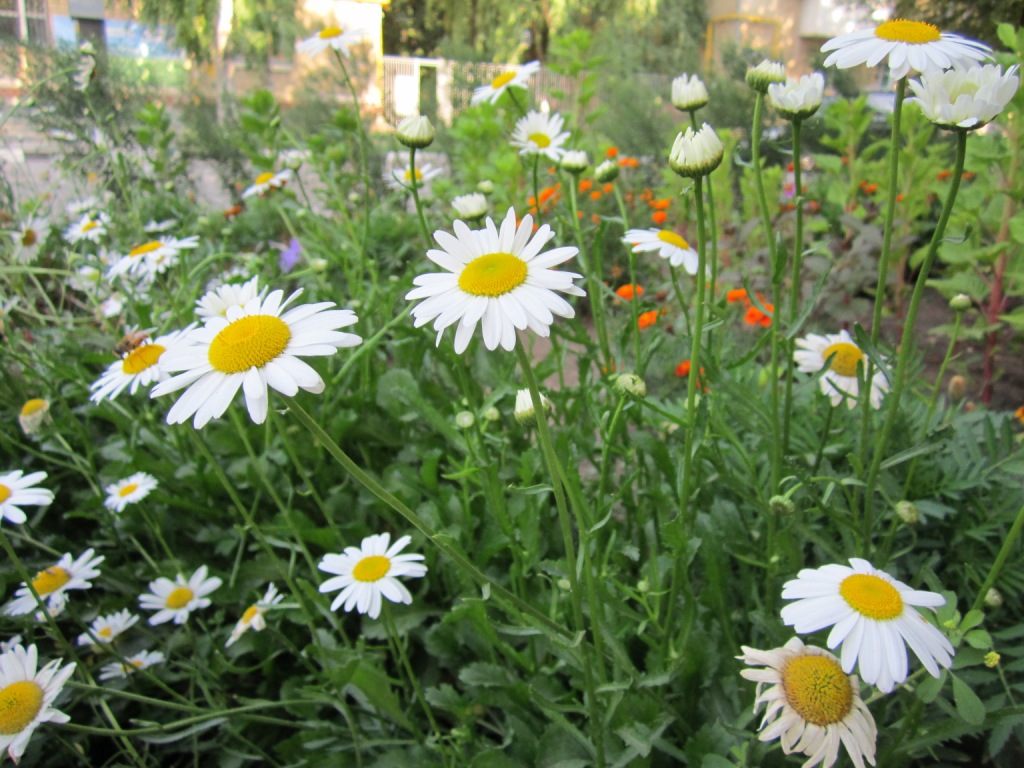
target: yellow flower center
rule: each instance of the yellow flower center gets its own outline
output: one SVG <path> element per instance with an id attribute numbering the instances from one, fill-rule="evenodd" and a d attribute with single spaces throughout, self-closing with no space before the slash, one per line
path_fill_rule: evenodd
<path id="1" fill-rule="evenodd" d="M 123 498 L 126 497 L 137 490 L 139 486 L 137 483 L 129 483 L 120 490 L 118 491 L 118 495 Z"/>
<path id="2" fill-rule="evenodd" d="M 544 149 L 551 145 L 551 138 L 547 134 L 540 132 L 529 134 L 528 140 L 534 144 L 539 148 Z"/>
<path id="3" fill-rule="evenodd" d="M 71 575 L 67 570 L 58 566 L 53 566 L 38 573 L 32 582 L 32 586 L 37 594 L 41 597 L 52 593 L 70 581 Z"/>
<path id="4" fill-rule="evenodd" d="M 241 620 L 243 624 L 250 625 L 255 617 L 259 614 L 260 610 L 258 605 L 252 605 L 244 612 Z"/>
<path id="5" fill-rule="evenodd" d="M 33 229 L 29 228 L 23 231 L 21 239 L 22 246 L 29 247 L 35 245 L 38 240 L 38 235 Z"/>
<path id="6" fill-rule="evenodd" d="M 674 231 L 664 230 L 657 234 L 658 239 L 683 250 L 689 250 L 690 246 L 686 240 Z"/>
<path id="7" fill-rule="evenodd" d="M 108 638 L 108 639 L 112 638 L 113 634 L 113 629 L 109 626 L 105 626 L 99 630 L 96 634 L 100 637 Z"/>
<path id="8" fill-rule="evenodd" d="M 822 727 L 841 722 L 851 710 L 853 703 L 853 690 L 849 678 L 836 661 L 824 656 L 807 654 L 789 660 L 781 673 L 782 684 L 788 704 L 806 721 Z"/>
<path id="9" fill-rule="evenodd" d="M 0 484 L 0 504 L 4 503 L 8 499 L 11 497 L 12 493 L 11 489 L 5 485 Z"/>
<path id="10" fill-rule="evenodd" d="M 27 680 L 13 683 L 0 690 L 0 734 L 8 736 L 20 733 L 33 721 L 42 708 L 43 700 L 43 689 L 34 681 Z"/>
<path id="11" fill-rule="evenodd" d="M 919 22 L 902 19 L 896 19 L 884 23 L 878 26 L 875 31 L 875 36 L 888 41 L 915 44 L 922 44 L 940 41 L 941 35 L 939 29 L 934 25 L 923 22 Z"/>
<path id="12" fill-rule="evenodd" d="M 173 590 L 166 598 L 166 607 L 175 610 L 183 608 L 195 597 L 194 593 L 189 587 L 181 586 Z"/>
<path id="13" fill-rule="evenodd" d="M 508 293 L 526 281 L 528 271 L 526 262 L 512 254 L 501 252 L 481 256 L 468 263 L 460 275 L 458 282 L 460 288 L 471 295 L 494 297 Z"/>
<path id="14" fill-rule="evenodd" d="M 373 582 L 377 581 L 386 575 L 390 571 L 391 563 L 387 557 L 379 555 L 375 555 L 364 558 L 357 563 L 352 572 L 355 579 L 362 582 Z"/>
<path id="15" fill-rule="evenodd" d="M 136 258 L 151 253 L 161 247 L 162 243 L 158 241 L 151 241 L 132 249 L 129 253 L 129 257 Z"/>
<path id="16" fill-rule="evenodd" d="M 826 348 L 821 355 L 824 361 L 834 354 L 830 367 L 832 371 L 839 375 L 849 377 L 856 377 L 858 364 L 863 360 L 864 356 L 860 349 L 854 344 L 847 342 L 838 342 Z"/>
<path id="17" fill-rule="evenodd" d="M 48 402 L 44 399 L 34 398 L 25 402 L 20 412 L 21 416 L 30 416 L 44 409 L 48 406 Z"/>
<path id="18" fill-rule="evenodd" d="M 864 574 L 854 574 L 843 579 L 840 585 L 840 594 L 853 609 L 863 615 L 876 620 L 891 620 L 901 615 L 903 611 L 903 601 L 898 590 L 886 580 L 876 575 Z"/>
<path id="19" fill-rule="evenodd" d="M 343 30 L 337 26 L 329 26 L 322 29 L 318 34 L 319 39 L 332 39 L 338 37 L 343 34 Z"/>
<path id="20" fill-rule="evenodd" d="M 208 353 L 209 362 L 216 369 L 225 373 L 242 373 L 254 367 L 261 367 L 281 354 L 287 346 L 291 337 L 291 331 L 286 323 L 274 315 L 250 315 L 236 320 L 219 332 L 210 345 Z"/>
<path id="21" fill-rule="evenodd" d="M 255 185 L 260 185 L 268 183 L 274 177 L 273 173 L 266 172 L 257 176 L 255 180 Z"/>
<path id="22" fill-rule="evenodd" d="M 98 226 L 98 222 L 94 221 L 88 221 L 81 228 L 83 232 L 87 232 L 93 230 Z"/>
<path id="23" fill-rule="evenodd" d="M 406 169 L 404 176 L 404 180 L 408 182 L 412 181 L 413 175 L 413 169 Z M 423 172 L 419 169 L 415 169 L 415 178 L 416 182 L 421 182 L 423 178 Z"/>
<path id="24" fill-rule="evenodd" d="M 506 85 L 514 79 L 517 72 L 511 71 L 500 74 L 491 81 L 491 87 L 496 90 Z"/>
<path id="25" fill-rule="evenodd" d="M 138 374 L 156 364 L 162 355 L 166 351 L 165 347 L 159 344 L 151 343 L 153 344 L 145 344 L 136 348 L 123 358 L 122 363 L 122 369 L 123 373 L 130 375 Z"/>

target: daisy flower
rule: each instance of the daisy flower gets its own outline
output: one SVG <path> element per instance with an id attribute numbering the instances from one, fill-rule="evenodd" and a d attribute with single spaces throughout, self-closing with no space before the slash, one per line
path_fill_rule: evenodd
<path id="1" fill-rule="evenodd" d="M 556 163 L 560 161 L 564 152 L 563 145 L 570 135 L 568 131 L 563 131 L 564 119 L 556 113 L 546 114 L 531 110 L 528 114 L 518 120 L 512 135 L 511 144 L 519 148 L 522 155 L 541 155 Z"/>
<path id="2" fill-rule="evenodd" d="M 136 672 L 165 662 L 166 658 L 162 652 L 143 650 L 126 657 L 123 663 L 119 661 L 104 665 L 98 673 L 99 680 L 104 681 L 115 679 L 123 679 Z"/>
<path id="3" fill-rule="evenodd" d="M 76 244 L 84 239 L 96 243 L 107 234 L 107 226 L 110 218 L 104 213 L 100 212 L 94 216 L 88 213 L 84 214 L 78 221 L 72 224 L 65 230 L 64 237 L 70 244 Z"/>
<path id="4" fill-rule="evenodd" d="M 187 388 L 167 414 L 167 424 L 182 423 L 194 415 L 193 425 L 197 429 L 223 414 L 241 387 L 250 416 L 255 423 L 264 423 L 268 406 L 268 386 L 291 398 L 301 389 L 315 394 L 324 391 L 324 380 L 300 357 L 334 355 L 338 348 L 355 346 L 361 342 L 360 336 L 336 330 L 359 320 L 351 310 L 332 310 L 333 302 L 300 305 L 286 311 L 286 307 L 302 293 L 300 288 L 282 303 L 282 290 L 274 290 L 265 298 L 252 298 L 244 307 L 230 306 L 224 317 L 211 317 L 203 327 L 190 332 L 186 342 L 167 351 L 166 370 L 183 372 L 153 387 L 151 398 Z"/>
<path id="5" fill-rule="evenodd" d="M 823 101 L 824 85 L 824 77 L 819 71 L 802 76 L 798 79 L 788 78 L 784 83 L 773 83 L 769 85 L 767 90 L 768 100 L 780 115 L 789 120 L 803 120 L 813 115 L 820 107 Z"/>
<path id="6" fill-rule="evenodd" d="M 145 339 L 125 353 L 121 358 L 110 365 L 107 369 L 90 387 L 91 393 L 89 400 L 97 404 L 106 399 L 114 399 L 127 388 L 132 396 L 142 387 L 148 387 L 169 377 L 166 369 L 163 364 L 165 353 L 179 344 L 196 326 L 192 324 L 185 328 L 153 339 Z"/>
<path id="7" fill-rule="evenodd" d="M 243 199 L 255 195 L 263 196 L 272 190 L 283 188 L 288 181 L 293 177 L 293 170 L 286 168 L 276 173 L 265 172 L 260 174 L 255 178 L 254 183 L 245 190 L 242 194 Z"/>
<path id="8" fill-rule="evenodd" d="M 540 70 L 540 62 L 535 60 L 524 65 L 514 70 L 510 70 L 494 77 L 490 83 L 476 88 L 471 98 L 471 105 L 476 105 L 485 101 L 495 104 L 503 93 L 511 87 L 527 88 L 528 79 Z"/>
<path id="9" fill-rule="evenodd" d="M 50 404 L 47 400 L 39 398 L 32 398 L 25 402 L 19 412 L 18 421 L 24 435 L 34 435 L 40 431 L 49 418 Z"/>
<path id="10" fill-rule="evenodd" d="M 233 629 L 225 647 L 229 647 L 233 644 L 248 630 L 261 631 L 267 626 L 264 617 L 265 612 L 280 603 L 284 596 L 279 594 L 274 584 L 269 584 L 263 599 L 247 608 Z"/>
<path id="11" fill-rule="evenodd" d="M 42 218 L 29 217 L 19 229 L 10 232 L 16 251 L 16 256 L 19 262 L 23 264 L 31 262 L 35 257 L 40 245 L 45 238 L 48 227 L 48 222 Z"/>
<path id="12" fill-rule="evenodd" d="M 57 615 L 62 611 L 67 598 L 67 592 L 71 590 L 89 589 L 92 585 L 90 580 L 100 575 L 97 566 L 105 560 L 105 556 L 96 556 L 94 549 L 90 548 L 77 558 L 73 559 L 71 553 L 65 553 L 57 563 L 37 573 L 31 584 L 40 601 L 44 602 L 51 615 Z M 23 583 L 15 593 L 15 598 L 4 607 L 4 614 L 9 615 L 23 615 L 31 612 L 39 606 L 28 586 Z"/>
<path id="13" fill-rule="evenodd" d="M 137 623 L 140 618 L 126 608 L 118 612 L 95 618 L 90 626 L 90 632 L 81 634 L 77 639 L 77 644 L 83 646 L 92 646 L 97 644 L 110 644 L 118 637 Z"/>
<path id="14" fill-rule="evenodd" d="M 16 646 L 22 644 L 22 635 L 15 635 L 10 637 L 7 641 L 0 642 L 0 654 L 5 654 L 11 651 Z"/>
<path id="15" fill-rule="evenodd" d="M 860 379 L 858 373 L 858 366 L 866 366 L 866 358 L 847 331 L 843 330 L 838 334 L 819 335 L 812 334 L 796 341 L 797 350 L 793 356 L 800 372 L 819 373 L 831 356 L 828 368 L 820 379 L 820 388 L 823 394 L 828 395 L 833 406 L 839 405 L 845 399 L 849 407 L 853 408 L 859 396 Z M 873 374 L 870 390 L 870 401 L 873 408 L 879 408 L 883 394 L 888 390 L 888 382 L 880 370 Z"/>
<path id="16" fill-rule="evenodd" d="M 864 760 L 874 766 L 877 728 L 870 712 L 860 695 L 858 678 L 845 673 L 835 656 L 819 648 L 805 645 L 795 636 L 781 648 L 765 651 L 742 646 L 743 656 L 736 657 L 754 669 L 744 669 L 740 673 L 743 678 L 757 683 L 754 711 L 765 705 L 765 714 L 760 726 L 759 740 L 765 742 L 779 739 L 785 755 L 799 752 L 809 757 L 804 766 L 821 765 L 826 768 L 836 763 L 840 746 L 844 746 L 855 766 L 864 768 Z"/>
<path id="17" fill-rule="evenodd" d="M 535 419 L 535 409 L 531 394 L 529 389 L 519 389 L 516 394 L 513 415 L 516 421 L 521 424 L 527 424 L 532 423 Z M 546 413 L 554 412 L 554 405 L 545 394 L 540 392 L 540 400 L 542 408 Z"/>
<path id="18" fill-rule="evenodd" d="M 22 470 L 16 470 L 0 475 L 0 523 L 5 519 L 16 524 L 23 524 L 27 518 L 21 507 L 25 505 L 44 506 L 51 504 L 54 497 L 53 492 L 46 489 L 35 487 L 35 484 L 47 477 L 47 473 L 42 471 L 23 475 Z"/>
<path id="19" fill-rule="evenodd" d="M 673 267 L 683 266 L 684 270 L 691 275 L 695 275 L 698 268 L 698 255 L 696 251 L 684 238 L 674 231 L 666 229 L 631 229 L 624 234 L 623 241 L 633 246 L 632 251 L 637 252 L 657 252 L 660 257 L 668 260 Z"/>
<path id="20" fill-rule="evenodd" d="M 172 228 L 177 224 L 177 220 L 172 218 L 158 221 L 152 219 L 144 225 L 143 229 L 146 233 L 155 234 L 159 234 L 167 231 Z"/>
<path id="21" fill-rule="evenodd" d="M 360 547 L 347 547 L 343 554 L 327 554 L 317 566 L 320 570 L 337 575 L 319 585 L 319 592 L 324 593 L 342 590 L 331 603 L 331 610 L 337 610 L 343 603 L 345 612 L 355 608 L 360 614 L 367 614 L 372 619 L 378 618 L 381 610 L 383 596 L 392 602 L 411 604 L 412 596 L 398 578 L 403 577 L 415 578 L 425 576 L 428 567 L 419 562 L 425 558 L 420 554 L 399 554 L 411 540 L 411 536 L 403 536 L 389 547 L 390 533 L 367 536 L 362 541 Z"/>
<path id="22" fill-rule="evenodd" d="M 350 46 L 358 42 L 364 35 L 363 31 L 347 29 L 338 25 L 330 25 L 322 29 L 311 37 L 297 44 L 297 50 L 310 56 L 314 56 L 329 48 L 339 51 L 343 55 L 348 56 Z"/>
<path id="23" fill-rule="evenodd" d="M 183 250 L 197 248 L 199 236 L 193 235 L 182 239 L 166 236 L 142 244 L 132 249 L 126 254 L 118 258 L 108 272 L 108 277 L 111 278 L 130 273 L 152 277 L 165 271 L 177 261 L 178 254 Z"/>
<path id="24" fill-rule="evenodd" d="M 695 74 L 684 74 L 672 80 L 671 89 L 671 101 L 676 108 L 682 111 L 694 111 L 706 105 L 710 99 L 706 86 L 699 76 Z"/>
<path id="25" fill-rule="evenodd" d="M 442 174 L 442 169 L 429 163 L 424 163 L 413 170 L 407 165 L 393 169 L 389 175 L 385 176 L 385 180 L 389 187 L 395 190 L 410 190 L 414 182 L 417 188 L 422 188 L 430 181 Z"/>
<path id="26" fill-rule="evenodd" d="M 98 213 L 105 203 L 93 194 L 82 199 L 69 202 L 66 207 L 67 213 L 71 216 L 81 217 L 87 214 L 94 214 Z"/>
<path id="27" fill-rule="evenodd" d="M 179 572 L 174 581 L 164 577 L 159 578 L 149 584 L 150 593 L 141 595 L 139 599 L 140 607 L 157 612 L 148 619 L 149 625 L 157 625 L 172 621 L 176 624 L 184 624 L 192 611 L 208 607 L 212 602 L 206 596 L 221 586 L 222 580 L 217 577 L 207 577 L 208 568 L 204 565 L 199 567 L 187 581 Z"/>
<path id="28" fill-rule="evenodd" d="M 923 73 L 919 80 L 910 80 L 909 85 L 915 96 L 910 101 L 918 104 L 927 119 L 943 128 L 977 129 L 990 122 L 1001 113 L 1017 91 L 1019 84 L 1016 65 L 1011 66 L 1005 74 L 1000 66 L 990 65 L 963 67 L 958 66 L 946 71 L 932 71 Z"/>
<path id="29" fill-rule="evenodd" d="M 256 298 L 261 298 L 266 291 L 261 292 L 258 287 L 258 277 L 254 277 L 244 283 L 238 284 L 234 283 L 221 285 L 209 291 L 196 301 L 196 313 L 201 320 L 205 321 L 213 317 L 225 317 L 229 308 L 233 306 L 243 307 L 250 301 Z"/>
<path id="30" fill-rule="evenodd" d="M 461 220 L 454 223 L 455 236 L 443 231 L 434 232 L 434 238 L 443 250 L 431 249 L 425 255 L 447 272 L 418 275 L 413 282 L 417 287 L 405 295 L 408 300 L 424 299 L 412 311 L 417 328 L 432 321 L 439 345 L 444 329 L 457 322 L 454 351 L 461 353 L 466 349 L 476 327 L 480 322 L 486 348 L 493 351 L 499 344 L 508 352 L 514 348 L 517 330 L 529 328 L 541 336 L 547 337 L 555 315 L 567 318 L 574 317 L 574 309 L 554 291 L 580 296 L 586 293 L 572 283 L 580 274 L 555 270 L 549 268 L 576 256 L 577 247 L 559 247 L 541 254 L 541 248 L 555 236 L 549 225 L 542 225 L 531 240 L 533 218 L 527 214 L 517 228 L 515 211 L 510 207 L 499 231 L 488 216 L 485 229 L 472 230 Z"/>
<path id="31" fill-rule="evenodd" d="M 724 146 L 714 129 L 708 123 L 704 123 L 699 131 L 695 131 L 690 127 L 678 134 L 670 151 L 669 164 L 672 170 L 682 177 L 691 178 L 701 177 L 709 174 L 717 168 L 724 156 Z"/>
<path id="32" fill-rule="evenodd" d="M 488 212 L 488 203 L 486 197 L 481 193 L 476 192 L 458 196 L 452 199 L 452 206 L 458 216 L 464 219 L 475 220 L 480 219 Z"/>
<path id="33" fill-rule="evenodd" d="M 991 58 L 992 50 L 983 43 L 951 33 L 942 32 L 935 26 L 928 23 L 895 18 L 874 27 L 838 36 L 827 41 L 821 48 L 821 52 L 830 52 L 823 65 L 848 68 L 862 64 L 872 67 L 887 59 L 891 79 L 897 80 L 907 75 L 912 69 L 921 72 L 933 69 L 946 70 L 958 62 L 982 61 Z"/>
<path id="34" fill-rule="evenodd" d="M 850 673 L 859 660 L 860 678 L 887 694 L 906 679 L 908 672 L 906 645 L 910 647 L 931 675 L 938 678 L 941 667 L 950 668 L 954 649 L 945 636 L 912 606 L 933 607 L 945 605 L 945 598 L 936 593 L 914 590 L 862 559 L 850 558 L 851 567 L 835 564 L 800 571 L 796 579 L 784 583 L 782 599 L 796 601 L 782 608 L 782 620 L 798 633 L 805 634 L 832 626 L 827 643 L 830 650 L 842 645 L 841 656 L 843 671 Z"/>
<path id="35" fill-rule="evenodd" d="M 52 660 L 39 670 L 36 645 L 30 645 L 27 650 L 19 644 L 0 656 L 0 750 L 5 750 L 12 761 L 17 764 L 24 753 L 32 734 L 39 725 L 49 722 L 60 724 L 68 722 L 70 718 L 52 706 L 75 669 L 74 662 L 61 668 L 60 660 Z"/>
<path id="36" fill-rule="evenodd" d="M 110 510 L 118 513 L 123 512 L 127 505 L 136 503 L 144 498 L 159 485 L 157 480 L 152 476 L 144 472 L 137 472 L 130 476 L 106 487 L 107 497 L 103 504 Z"/>

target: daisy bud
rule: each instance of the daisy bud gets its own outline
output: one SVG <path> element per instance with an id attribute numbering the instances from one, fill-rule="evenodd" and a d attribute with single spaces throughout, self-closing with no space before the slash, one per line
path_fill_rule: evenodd
<path id="1" fill-rule="evenodd" d="M 32 435 L 38 432 L 42 427 L 44 423 L 48 420 L 50 405 L 46 399 L 34 398 L 25 402 L 19 413 L 18 419 L 20 427 L 25 435 Z"/>
<path id="2" fill-rule="evenodd" d="M 956 312 L 963 312 L 972 307 L 972 301 L 970 297 L 962 293 L 956 295 L 949 300 L 949 308 Z"/>
<path id="3" fill-rule="evenodd" d="M 994 651 L 989 651 L 984 658 L 984 663 L 986 667 L 992 669 L 999 665 L 1001 659 L 1001 655 Z"/>
<path id="4" fill-rule="evenodd" d="M 793 515 L 796 511 L 796 504 L 789 498 L 784 496 L 776 495 L 769 500 L 769 508 L 774 514 L 784 516 Z"/>
<path id="5" fill-rule="evenodd" d="M 563 156 L 560 164 L 563 169 L 574 175 L 579 175 L 589 167 L 590 162 L 586 152 L 581 150 L 571 150 L 566 152 Z"/>
<path id="6" fill-rule="evenodd" d="M 517 391 L 514 413 L 515 419 L 521 424 L 527 424 L 533 421 L 535 417 L 535 412 L 531 394 L 528 388 Z M 548 398 L 542 392 L 540 395 L 542 406 L 547 413 L 553 410 L 553 406 Z"/>
<path id="7" fill-rule="evenodd" d="M 644 398 L 647 394 L 647 389 L 644 380 L 638 375 L 631 373 L 622 373 L 615 378 L 613 384 L 614 388 L 619 394 L 632 396 L 638 398 Z"/>
<path id="8" fill-rule="evenodd" d="M 681 111 L 694 111 L 706 105 L 709 100 L 707 88 L 698 75 L 683 74 L 673 80 L 671 97 L 673 105 Z"/>
<path id="9" fill-rule="evenodd" d="M 460 218 L 472 220 L 481 218 L 487 213 L 488 209 L 487 198 L 481 193 L 477 192 L 455 197 L 452 201 L 452 205 L 457 214 Z"/>
<path id="10" fill-rule="evenodd" d="M 400 123 L 396 131 L 396 137 L 403 145 L 413 148 L 424 148 L 433 143 L 435 136 L 435 129 L 427 117 L 423 116 L 407 118 Z"/>
<path id="11" fill-rule="evenodd" d="M 724 153 L 724 147 L 713 128 L 705 122 L 701 129 L 695 133 L 692 128 L 687 128 L 685 132 L 677 135 L 670 153 L 669 164 L 673 171 L 682 177 L 695 178 L 707 175 L 714 171 L 722 161 Z"/>
<path id="12" fill-rule="evenodd" d="M 919 520 L 919 512 L 916 506 L 912 502 L 905 500 L 901 500 L 895 506 L 895 513 L 906 525 L 915 525 Z"/>
<path id="13" fill-rule="evenodd" d="M 966 381 L 964 377 L 960 375 L 955 375 L 950 379 L 947 391 L 948 396 L 951 401 L 956 402 L 963 400 L 966 393 Z"/>
<path id="14" fill-rule="evenodd" d="M 494 185 L 492 181 L 488 179 L 480 181 L 477 185 L 477 190 L 481 193 L 485 195 L 493 193 L 494 189 Z"/>
<path id="15" fill-rule="evenodd" d="M 1000 607 L 1003 603 L 1003 596 L 996 588 L 990 588 L 986 594 L 983 601 L 985 606 L 992 608 Z"/>
<path id="16" fill-rule="evenodd" d="M 493 422 L 497 421 L 501 418 L 500 411 L 494 406 L 489 406 L 483 413 L 483 417 L 488 421 Z"/>
<path id="17" fill-rule="evenodd" d="M 766 93 L 770 84 L 775 83 L 783 83 L 786 79 L 783 65 L 779 62 L 775 62 L 765 59 L 756 66 L 748 68 L 745 77 L 746 84 L 752 89 L 761 93 Z"/>
<path id="18" fill-rule="evenodd" d="M 620 170 L 616 162 L 612 160 L 605 160 L 598 165 L 595 170 L 595 177 L 598 182 L 602 184 L 614 181 L 619 176 Z"/>
<path id="19" fill-rule="evenodd" d="M 641 594 L 645 594 L 650 591 L 650 584 L 648 580 L 642 578 L 637 584 L 637 591 L 641 593 Z"/>
<path id="20" fill-rule="evenodd" d="M 796 80 L 789 78 L 783 83 L 770 83 L 767 92 L 769 100 L 778 113 L 786 119 L 793 121 L 801 121 L 811 116 L 818 110 L 822 103 L 824 86 L 824 76 L 817 71 L 809 75 L 805 75 Z"/>
<path id="21" fill-rule="evenodd" d="M 468 411 L 460 411 L 455 417 L 455 423 L 458 428 L 463 429 L 468 429 L 472 427 L 475 421 L 475 418 L 472 412 Z"/>
<path id="22" fill-rule="evenodd" d="M 917 103 L 927 119 L 940 127 L 950 130 L 972 130 L 982 127 L 1000 114 L 1017 91 L 1019 83 L 1016 64 L 1004 73 L 1001 66 L 990 64 L 965 67 L 957 66 L 945 71 L 935 70 L 922 73 L 919 79 L 909 81 L 909 85 L 915 96 L 908 101 Z"/>

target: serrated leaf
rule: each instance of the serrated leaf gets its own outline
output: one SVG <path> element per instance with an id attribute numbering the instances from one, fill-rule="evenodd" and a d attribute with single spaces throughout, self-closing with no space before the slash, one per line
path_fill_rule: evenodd
<path id="1" fill-rule="evenodd" d="M 968 685 L 956 676 L 951 675 L 954 700 L 958 714 L 967 722 L 973 725 L 980 725 L 985 720 L 985 707 L 981 700 Z"/>

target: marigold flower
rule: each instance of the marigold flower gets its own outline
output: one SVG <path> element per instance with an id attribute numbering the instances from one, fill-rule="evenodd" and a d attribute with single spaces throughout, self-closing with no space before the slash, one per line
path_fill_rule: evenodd
<path id="1" fill-rule="evenodd" d="M 660 225 L 664 224 L 667 220 L 667 215 L 664 211 L 655 211 L 652 215 L 652 220 L 655 224 Z"/>
<path id="2" fill-rule="evenodd" d="M 657 210 L 664 210 L 668 209 L 671 205 L 671 199 L 660 199 L 658 200 L 654 200 L 649 203 L 651 207 Z"/>
<path id="3" fill-rule="evenodd" d="M 625 300 L 631 300 L 644 294 L 644 289 L 641 285 L 627 284 L 621 286 L 615 291 L 616 295 Z"/>
<path id="4" fill-rule="evenodd" d="M 619 153 L 618 149 L 613 146 L 606 149 L 606 157 L 610 159 L 614 159 Z"/>
<path id="5" fill-rule="evenodd" d="M 772 315 L 775 307 L 770 303 L 762 302 L 767 313 L 752 305 L 748 308 L 744 318 L 745 323 L 753 326 L 760 325 L 764 327 L 771 327 Z"/>
<path id="6" fill-rule="evenodd" d="M 591 190 L 593 185 L 593 181 L 588 179 L 584 179 L 579 182 L 578 189 L 579 193 L 585 193 Z"/>
<path id="7" fill-rule="evenodd" d="M 652 310 L 640 314 L 638 318 L 638 329 L 643 330 L 655 324 L 657 321 L 659 314 L 658 310 Z"/>

